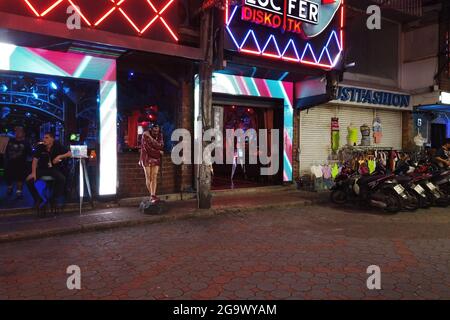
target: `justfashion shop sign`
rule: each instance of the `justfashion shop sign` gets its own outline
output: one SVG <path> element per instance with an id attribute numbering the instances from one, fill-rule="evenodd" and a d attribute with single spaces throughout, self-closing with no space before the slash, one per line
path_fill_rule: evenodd
<path id="1" fill-rule="evenodd" d="M 411 99 L 411 95 L 403 93 L 388 91 L 383 91 L 374 89 L 348 86 L 339 86 L 336 100 L 330 101 L 333 103 L 356 105 L 366 105 L 370 107 L 388 109 L 393 109 L 405 111 L 412 110 Z"/>

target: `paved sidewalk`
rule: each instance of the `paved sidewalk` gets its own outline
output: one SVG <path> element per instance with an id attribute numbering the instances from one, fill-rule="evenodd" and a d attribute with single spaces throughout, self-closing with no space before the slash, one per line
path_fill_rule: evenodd
<path id="1" fill-rule="evenodd" d="M 132 202 L 128 201 L 128 206 L 105 208 L 83 212 L 80 216 L 79 212 L 66 213 L 58 215 L 48 215 L 44 218 L 40 218 L 35 215 L 26 214 L 20 215 L 0 216 L 0 243 L 5 242 L 53 236 L 81 232 L 86 232 L 155 223 L 165 221 L 198 217 L 205 217 L 225 213 L 241 212 L 259 210 L 290 208 L 313 204 L 319 200 L 319 194 L 300 192 L 290 187 L 282 187 L 273 189 L 247 190 L 227 192 L 220 192 L 213 197 L 213 208 L 209 210 L 198 210 L 196 200 L 191 200 L 167 202 L 168 212 L 161 215 L 145 215 L 140 212 L 137 205 L 131 206 Z"/>

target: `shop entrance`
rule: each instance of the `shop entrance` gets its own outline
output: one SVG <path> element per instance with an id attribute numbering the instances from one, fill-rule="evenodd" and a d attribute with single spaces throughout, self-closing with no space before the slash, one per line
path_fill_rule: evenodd
<path id="1" fill-rule="evenodd" d="M 434 149 L 439 149 L 442 145 L 444 141 L 446 138 L 446 132 L 447 134 L 446 125 L 444 124 L 438 124 L 432 123 L 431 126 L 430 139 L 431 137 L 431 147 Z"/>
<path id="2" fill-rule="evenodd" d="M 213 172 L 212 189 L 217 190 L 240 188 L 246 188 L 281 184 L 283 180 L 283 163 L 282 159 L 283 151 L 283 130 L 284 126 L 283 115 L 283 103 L 275 99 L 264 99 L 260 100 L 250 99 L 242 99 L 236 100 L 236 97 L 227 97 L 220 95 L 215 95 L 213 104 L 214 122 L 215 127 L 220 129 L 223 135 L 224 161 L 225 163 L 225 151 L 229 142 L 233 144 L 234 153 L 233 164 L 213 164 Z M 250 143 L 256 143 L 258 152 L 260 152 L 261 143 L 258 136 L 260 129 L 266 129 L 269 133 L 267 136 L 270 155 L 270 144 L 271 138 L 270 131 L 273 129 L 279 129 L 279 140 L 277 144 L 279 157 L 279 170 L 272 175 L 261 175 L 261 168 L 264 167 L 258 156 L 256 164 L 250 164 L 249 159 L 250 153 Z M 232 141 L 226 137 L 226 129 L 232 129 L 236 130 L 241 129 L 247 134 L 252 128 L 258 134 L 252 138 L 245 135 L 245 148 L 240 148 L 236 137 Z"/>

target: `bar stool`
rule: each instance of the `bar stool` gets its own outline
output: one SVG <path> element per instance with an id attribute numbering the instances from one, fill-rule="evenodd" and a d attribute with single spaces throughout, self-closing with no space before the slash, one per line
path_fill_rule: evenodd
<path id="1" fill-rule="evenodd" d="M 37 208 L 39 217 L 40 216 L 45 216 L 46 213 L 48 208 L 50 209 L 50 213 L 52 214 L 56 214 L 57 212 L 57 207 L 55 203 L 54 194 L 55 183 L 56 181 L 53 177 L 49 176 L 43 176 L 38 179 L 45 183 L 45 186 L 42 192 L 46 202 L 44 206 L 41 208 Z"/>

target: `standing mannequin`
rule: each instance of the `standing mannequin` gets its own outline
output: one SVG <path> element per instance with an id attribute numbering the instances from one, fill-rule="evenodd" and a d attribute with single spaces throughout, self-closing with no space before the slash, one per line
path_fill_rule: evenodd
<path id="1" fill-rule="evenodd" d="M 146 180 L 146 186 L 150 194 L 151 202 L 155 203 L 159 201 L 159 199 L 156 195 L 157 184 L 157 180 L 159 169 L 161 165 L 161 156 L 163 153 L 164 144 L 163 137 L 161 133 L 160 128 L 157 124 L 154 124 L 149 130 L 145 131 L 142 137 L 142 144 L 140 158 L 140 164 L 144 169 L 145 176 Z"/>
<path id="2" fill-rule="evenodd" d="M 367 124 L 363 124 L 360 128 L 362 138 L 361 141 L 361 146 L 370 146 L 370 128 Z"/>

